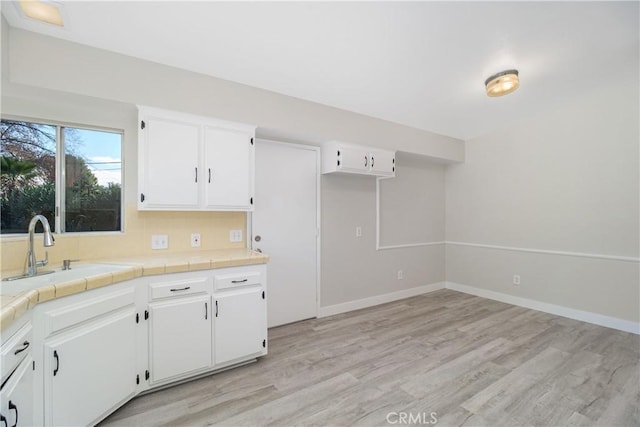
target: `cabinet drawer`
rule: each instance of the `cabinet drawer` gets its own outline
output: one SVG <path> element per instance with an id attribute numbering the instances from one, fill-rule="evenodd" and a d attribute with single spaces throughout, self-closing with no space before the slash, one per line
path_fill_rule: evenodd
<path id="1" fill-rule="evenodd" d="M 51 334 L 73 326 L 89 319 L 96 318 L 128 306 L 133 306 L 135 301 L 135 297 L 133 288 L 126 288 L 93 298 L 88 299 L 69 305 L 65 305 L 59 308 L 50 310 L 45 313 L 45 335 L 47 336 Z"/>
<path id="2" fill-rule="evenodd" d="M 216 274 L 214 277 L 214 284 L 215 290 L 220 290 L 244 286 L 260 284 L 262 281 L 261 272 L 257 270 L 253 271 L 236 272 L 227 274 Z"/>
<path id="3" fill-rule="evenodd" d="M 168 282 L 164 281 L 159 283 L 153 283 L 149 285 L 149 300 L 155 300 L 164 298 L 203 293 L 208 293 L 207 285 L 208 279 L 205 277 L 195 277 L 197 278 L 181 279 Z"/>
<path id="4" fill-rule="evenodd" d="M 3 383 L 11 373 L 18 365 L 21 360 L 31 351 L 32 335 L 32 327 L 30 321 L 14 334 L 4 343 L 0 349 L 1 359 L 2 364 L 1 369 L 1 377 Z"/>

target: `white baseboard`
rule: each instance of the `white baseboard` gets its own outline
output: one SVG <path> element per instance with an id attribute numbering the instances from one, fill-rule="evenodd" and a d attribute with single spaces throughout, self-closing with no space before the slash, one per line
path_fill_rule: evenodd
<path id="1" fill-rule="evenodd" d="M 556 315 L 586 322 L 640 335 L 640 323 L 634 322 L 590 312 L 575 309 L 525 298 L 515 296 L 452 282 L 446 282 L 446 288 L 481 297 L 536 310 Z"/>
<path id="2" fill-rule="evenodd" d="M 389 302 L 391 302 L 414 296 L 431 292 L 445 288 L 446 282 L 439 282 L 408 289 L 361 299 L 333 305 L 318 308 L 318 318 L 324 317 L 370 307 Z"/>

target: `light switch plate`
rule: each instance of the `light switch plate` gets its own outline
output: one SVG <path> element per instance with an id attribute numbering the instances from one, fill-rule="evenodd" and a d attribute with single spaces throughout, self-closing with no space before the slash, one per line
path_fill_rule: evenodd
<path id="1" fill-rule="evenodd" d="M 168 235 L 152 235 L 151 240 L 151 249 L 153 250 L 168 249 Z"/>

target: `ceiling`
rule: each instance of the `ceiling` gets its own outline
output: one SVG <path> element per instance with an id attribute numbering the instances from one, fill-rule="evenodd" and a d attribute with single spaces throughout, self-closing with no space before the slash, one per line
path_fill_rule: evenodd
<path id="1" fill-rule="evenodd" d="M 11 26 L 185 69 L 466 140 L 484 134 L 512 121 L 534 115 L 581 96 L 612 81 L 638 78 L 639 44 L 639 2 L 239 2 L 131 1 L 81 2 L 61 1 L 66 27 L 61 28 L 23 18 L 13 3 L 3 2 L 2 12 Z M 484 81 L 490 74 L 514 67 L 520 71 L 521 88 L 503 98 L 488 98 L 484 93 Z"/>

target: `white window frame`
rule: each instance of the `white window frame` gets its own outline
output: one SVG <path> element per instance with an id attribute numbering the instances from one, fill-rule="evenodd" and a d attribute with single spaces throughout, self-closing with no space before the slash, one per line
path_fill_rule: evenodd
<path id="1" fill-rule="evenodd" d="M 105 234 L 119 234 L 124 233 L 125 221 L 125 156 L 124 151 L 125 131 L 121 129 L 57 121 L 19 116 L 7 115 L 2 115 L 0 119 L 5 120 L 24 122 L 54 126 L 56 127 L 55 195 L 54 217 L 55 219 L 55 230 L 54 234 L 63 234 L 73 236 Z M 120 152 L 121 166 L 120 230 L 104 231 L 91 231 L 69 232 L 65 231 L 65 218 L 66 214 L 65 203 L 66 192 L 65 188 L 66 178 L 66 174 L 65 161 L 66 157 L 64 137 L 64 128 L 75 128 L 84 130 L 115 133 L 121 136 Z M 28 232 L 22 233 L 0 234 L 0 239 L 4 238 L 13 237 L 25 236 Z"/>

